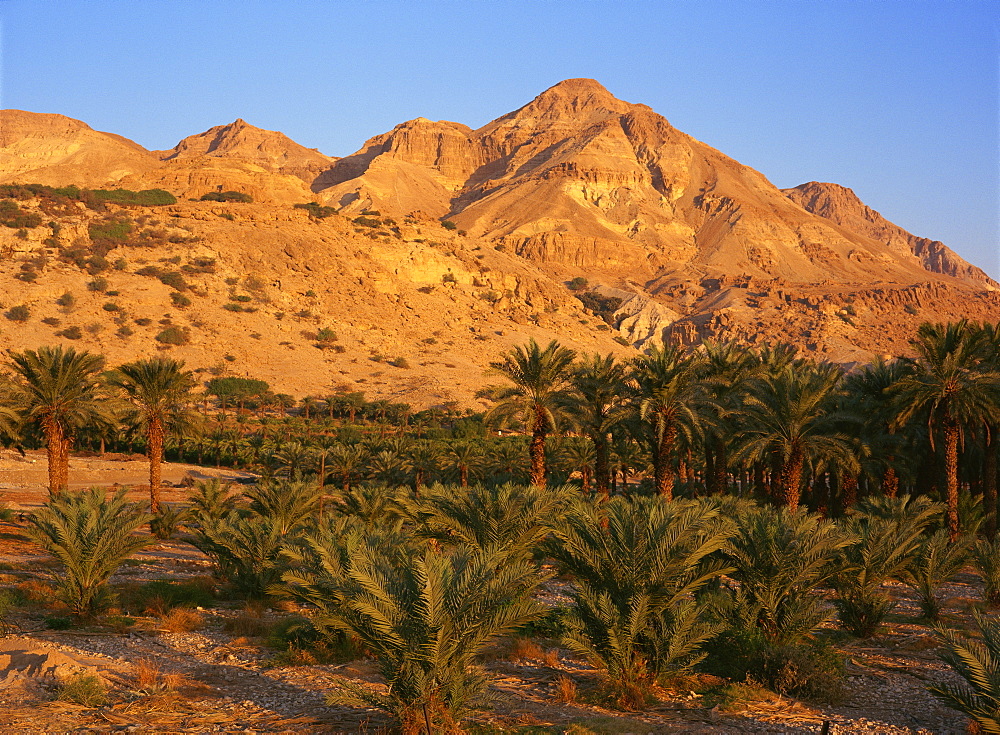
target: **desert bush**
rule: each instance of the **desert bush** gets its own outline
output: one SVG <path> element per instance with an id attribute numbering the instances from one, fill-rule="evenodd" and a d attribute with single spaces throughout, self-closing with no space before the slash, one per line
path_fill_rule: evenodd
<path id="1" fill-rule="evenodd" d="M 107 498 L 103 489 L 93 488 L 86 491 L 58 494 L 31 516 L 28 534 L 59 562 L 58 588 L 59 596 L 78 615 L 91 615 L 110 604 L 112 597 L 107 583 L 112 574 L 136 551 L 148 545 L 150 540 L 133 533 L 141 526 L 149 522 L 151 516 L 136 503 L 126 502 L 126 490 L 120 490 Z"/>
<path id="2" fill-rule="evenodd" d="M 207 193 L 200 197 L 201 201 L 251 203 L 254 201 L 252 196 L 241 192 L 231 191 L 224 192 L 213 192 Z"/>
<path id="3" fill-rule="evenodd" d="M 305 209 L 313 217 L 320 219 L 337 214 L 338 210 L 336 208 L 328 206 L 321 206 L 316 201 L 303 204 L 295 204 L 293 208 Z"/>
<path id="4" fill-rule="evenodd" d="M 983 596 L 987 604 L 993 607 L 1000 606 L 1000 539 L 994 539 L 993 541 L 979 540 L 971 547 L 971 556 L 984 587 Z"/>
<path id="5" fill-rule="evenodd" d="M 573 491 L 569 488 L 545 489 L 529 486 L 508 483 L 501 485 L 478 485 L 468 488 L 437 485 L 431 487 L 418 499 L 405 504 L 410 520 L 417 524 L 418 534 L 449 543 L 459 543 L 483 550 L 489 549 L 516 558 L 526 559 L 531 557 L 548 533 L 553 519 L 560 515 L 567 505 Z"/>
<path id="6" fill-rule="evenodd" d="M 186 296 L 174 290 L 170 295 L 171 303 L 178 308 L 185 308 L 191 305 L 191 300 Z"/>
<path id="7" fill-rule="evenodd" d="M 159 342 L 167 345 L 178 346 L 187 345 L 190 341 L 190 330 L 185 327 L 170 326 L 165 329 L 156 335 L 155 339 Z"/>
<path id="8" fill-rule="evenodd" d="M 31 312 L 29 307 L 25 305 L 16 305 L 3 314 L 8 320 L 16 322 L 23 323 L 29 320 L 31 315 Z"/>
<path id="9" fill-rule="evenodd" d="M 106 278 L 101 277 L 97 277 L 87 283 L 87 290 L 94 292 L 104 292 L 107 290 L 108 282 Z"/>
<path id="10" fill-rule="evenodd" d="M 457 224 L 449 220 L 445 220 L 441 222 L 443 228 L 450 230 L 457 230 Z"/>
<path id="11" fill-rule="evenodd" d="M 178 201 L 173 195 L 163 189 L 155 189 L 136 191 L 121 189 L 113 190 L 92 190 L 91 194 L 97 199 L 125 206 L 161 206 L 174 204 Z"/>
<path id="12" fill-rule="evenodd" d="M 57 699 L 87 707 L 99 707 L 107 704 L 109 700 L 107 686 L 104 681 L 99 675 L 88 673 L 80 673 L 61 682 L 57 690 Z"/>
<path id="13" fill-rule="evenodd" d="M 723 554 L 735 570 L 729 575 L 736 584 L 725 583 L 708 598 L 715 614 L 727 628 L 708 645 L 709 655 L 703 665 L 709 672 L 739 680 L 750 679 L 779 690 L 803 696 L 821 696 L 825 688 L 834 696 L 843 680 L 843 664 L 840 656 L 817 641 L 813 632 L 833 614 L 814 591 L 839 574 L 843 562 L 841 550 L 851 542 L 851 537 L 831 523 L 801 509 L 793 513 L 785 509 L 734 507 L 738 529 Z"/>
<path id="14" fill-rule="evenodd" d="M 270 520 L 278 526 L 282 535 L 287 536 L 300 529 L 316 516 L 323 495 L 318 484 L 310 481 L 273 479 L 260 482 L 245 493 L 251 511 Z"/>
<path id="15" fill-rule="evenodd" d="M 938 629 L 937 634 L 944 647 L 941 657 L 964 681 L 957 685 L 943 684 L 931 686 L 929 690 L 944 701 L 949 706 L 963 713 L 978 724 L 980 733 L 1000 733 L 1000 619 L 973 611 L 973 615 L 982 636 L 982 641 L 963 637 L 954 631 Z"/>
<path id="16" fill-rule="evenodd" d="M 56 332 L 57 336 L 61 336 L 67 339 L 74 340 L 82 339 L 83 333 L 82 329 L 76 325 L 72 325 L 58 332 Z"/>
<path id="17" fill-rule="evenodd" d="M 70 310 L 75 306 L 76 300 L 74 296 L 71 292 L 66 292 L 56 299 L 56 304 L 66 310 Z"/>
<path id="18" fill-rule="evenodd" d="M 207 576 L 181 581 L 155 580 L 139 585 L 125 585 L 118 590 L 122 608 L 162 617 L 176 608 L 210 607 L 214 602 L 211 583 Z"/>
<path id="19" fill-rule="evenodd" d="M 180 607 L 174 607 L 159 617 L 159 627 L 164 630 L 174 633 L 182 633 L 191 632 L 200 629 L 204 623 L 204 616 L 196 610 Z"/>
<path id="20" fill-rule="evenodd" d="M 225 517 L 235 510 L 240 499 L 236 496 L 231 495 L 231 485 L 222 483 L 217 477 L 212 479 L 197 481 L 187 499 L 193 520 L 199 523 L 218 520 Z"/>
<path id="21" fill-rule="evenodd" d="M 611 689 L 619 705 L 638 709 L 649 703 L 652 685 L 658 677 L 687 671 L 704 657 L 700 647 L 723 629 L 719 623 L 708 620 L 706 604 L 692 597 L 720 575 L 732 570 L 713 556 L 725 546 L 734 529 L 710 502 L 666 502 L 657 497 L 632 500 L 617 497 L 600 507 L 579 503 L 556 522 L 549 552 L 563 570 L 573 575 L 576 588 L 571 594 L 575 608 L 566 621 L 569 629 L 565 645 L 591 659 L 606 671 Z"/>

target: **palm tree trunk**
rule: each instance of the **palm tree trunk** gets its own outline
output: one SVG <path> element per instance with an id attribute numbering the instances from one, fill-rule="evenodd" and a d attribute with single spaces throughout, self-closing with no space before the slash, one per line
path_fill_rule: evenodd
<path id="1" fill-rule="evenodd" d="M 804 461 L 801 449 L 796 445 L 792 450 L 788 460 L 781 471 L 780 482 L 785 504 L 789 510 L 794 512 L 798 508 L 799 502 L 802 471 Z"/>
<path id="2" fill-rule="evenodd" d="M 58 494 L 62 491 L 60 467 L 62 440 L 62 430 L 60 425 L 53 421 L 45 421 L 43 427 L 46 439 L 47 465 L 50 497 Z"/>
<path id="3" fill-rule="evenodd" d="M 883 493 L 888 497 L 893 498 L 897 497 L 899 486 L 899 478 L 894 467 L 890 466 L 885 470 L 883 477 L 882 486 Z"/>
<path id="4" fill-rule="evenodd" d="M 150 504 L 151 512 L 158 513 L 160 509 L 161 467 L 163 453 L 164 433 L 162 421 L 159 417 L 151 417 L 147 434 L 148 440 L 149 476 L 150 490 Z"/>
<path id="5" fill-rule="evenodd" d="M 529 451 L 531 466 L 531 484 L 538 487 L 545 487 L 546 483 L 545 442 L 546 434 L 546 425 L 545 416 L 542 408 L 536 406 Z"/>
<path id="6" fill-rule="evenodd" d="M 987 538 L 992 541 L 996 538 L 997 530 L 997 484 L 998 466 L 996 432 L 999 427 L 990 427 L 990 434 L 986 449 L 984 480 L 983 484 L 984 504 L 987 512 L 986 529 Z"/>
<path id="7" fill-rule="evenodd" d="M 725 494 L 728 489 L 728 464 L 725 443 L 722 438 L 717 438 L 715 443 L 714 462 L 714 470 L 713 493 Z"/>
<path id="8" fill-rule="evenodd" d="M 595 448 L 595 484 L 597 493 L 601 501 L 606 501 L 609 497 L 609 446 L 606 436 L 596 436 L 591 438 L 593 439 Z"/>
<path id="9" fill-rule="evenodd" d="M 463 463 L 459 464 L 460 486 L 466 489 L 469 485 L 469 469 L 467 464 Z"/>
<path id="10" fill-rule="evenodd" d="M 672 500 L 675 478 L 670 465 L 670 460 L 677 433 L 676 428 L 672 422 L 667 424 L 662 433 L 659 440 L 654 464 L 654 472 L 656 489 L 659 495 L 667 500 Z"/>
<path id="11" fill-rule="evenodd" d="M 951 542 L 956 541 L 959 535 L 958 499 L 958 451 L 959 429 L 958 421 L 946 414 L 944 421 L 946 472 L 946 515 L 948 532 Z"/>
<path id="12" fill-rule="evenodd" d="M 59 443 L 59 453 L 58 468 L 59 472 L 58 485 L 60 491 L 68 488 L 69 453 L 72 442 L 72 437 L 64 433 Z"/>
<path id="13" fill-rule="evenodd" d="M 858 501 L 858 478 L 854 473 L 849 473 L 840 477 L 840 480 L 842 484 L 841 489 L 842 504 L 844 512 L 849 509 Z"/>

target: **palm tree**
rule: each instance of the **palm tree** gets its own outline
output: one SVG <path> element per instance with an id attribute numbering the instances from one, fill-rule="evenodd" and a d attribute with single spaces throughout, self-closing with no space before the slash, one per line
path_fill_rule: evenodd
<path id="1" fill-rule="evenodd" d="M 833 412 L 841 375 L 840 369 L 828 366 L 801 364 L 787 367 L 772 377 L 755 381 L 743 408 L 737 413 L 744 427 L 737 435 L 738 448 L 735 454 L 738 458 L 756 462 L 772 460 L 777 471 L 777 488 L 789 510 L 793 511 L 798 507 L 804 470 L 809 464 L 816 471 L 827 465 L 850 467 L 855 460 L 849 437 L 838 430 L 845 417 Z"/>
<path id="2" fill-rule="evenodd" d="M 547 479 L 545 456 L 545 438 L 557 426 L 557 419 L 568 395 L 570 372 L 570 366 L 575 358 L 575 352 L 552 341 L 543 349 L 532 338 L 526 347 L 517 346 L 504 355 L 502 360 L 490 363 L 492 368 L 506 377 L 514 385 L 506 386 L 490 386 L 481 392 L 496 403 L 486 414 L 486 420 L 503 422 L 515 418 L 523 422 L 531 431 L 529 450 L 531 465 L 531 484 L 544 486 Z"/>
<path id="3" fill-rule="evenodd" d="M 924 324 L 919 328 L 917 338 L 911 342 L 917 353 L 917 358 L 912 361 L 914 372 L 898 382 L 893 390 L 898 411 L 892 426 L 901 428 L 917 416 L 925 416 L 933 449 L 935 433 L 941 432 L 944 442 L 948 537 L 954 542 L 959 538 L 958 493 L 958 451 L 967 431 L 973 428 L 1000 422 L 1000 373 L 980 363 L 982 336 L 964 320 L 953 324 Z"/>
<path id="4" fill-rule="evenodd" d="M 103 357 L 86 351 L 78 352 L 72 348 L 42 346 L 38 349 L 10 354 L 10 365 L 15 371 L 23 397 L 24 417 L 40 425 L 46 441 L 50 493 L 56 494 L 68 486 L 69 453 L 76 431 L 110 413 L 107 402 L 101 394 L 99 376 L 104 364 Z"/>
<path id="5" fill-rule="evenodd" d="M 138 361 L 120 366 L 112 378 L 112 383 L 120 389 L 126 398 L 136 409 L 135 421 L 145 428 L 149 463 L 150 502 L 152 512 L 159 513 L 160 503 L 161 469 L 164 441 L 167 432 L 187 419 L 189 406 L 193 399 L 191 391 L 196 382 L 191 371 L 184 370 L 184 362 L 162 356 Z"/>
<path id="6" fill-rule="evenodd" d="M 483 458 L 482 451 L 478 445 L 469 441 L 463 442 L 453 442 L 448 445 L 447 451 L 448 455 L 458 472 L 459 478 L 460 487 L 469 487 L 469 474 L 476 471 Z"/>
<path id="7" fill-rule="evenodd" d="M 697 379 L 698 364 L 692 356 L 685 356 L 678 348 L 654 346 L 648 354 L 636 358 L 632 377 L 638 387 L 640 419 L 651 427 L 655 484 L 657 492 L 666 499 L 671 499 L 676 478 L 671 464 L 672 454 L 680 432 L 691 434 L 699 430 L 701 422 L 699 415 L 702 399 L 701 387 Z"/>
<path id="8" fill-rule="evenodd" d="M 572 375 L 573 392 L 568 403 L 568 409 L 575 422 L 594 444 L 594 477 L 597 492 L 602 499 L 609 498 L 610 434 L 627 416 L 626 368 L 617 362 L 613 355 L 595 355 L 584 355 Z"/>

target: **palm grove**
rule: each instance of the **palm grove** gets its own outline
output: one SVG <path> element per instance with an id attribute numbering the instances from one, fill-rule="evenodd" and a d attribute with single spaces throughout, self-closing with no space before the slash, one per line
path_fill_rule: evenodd
<path id="1" fill-rule="evenodd" d="M 313 608 L 308 624 L 321 639 L 364 649 L 378 660 L 390 694 L 349 686 L 331 693 L 331 701 L 387 709 L 411 732 L 459 730 L 462 716 L 489 691 L 477 658 L 501 635 L 543 629 L 602 668 L 610 699 L 624 707 L 643 707 L 660 684 L 695 667 L 737 680 L 749 677 L 781 690 L 813 697 L 837 691 L 843 666 L 818 630 L 835 613 L 815 591 L 829 590 L 840 626 L 862 638 L 876 634 L 895 605 L 883 584 L 894 579 L 913 587 L 928 625 L 941 620 L 940 587 L 970 560 L 976 564 L 988 603 L 1000 603 L 1000 548 L 996 542 L 997 427 L 1000 422 L 1000 332 L 996 326 L 962 323 L 921 327 L 913 342 L 915 358 L 875 362 L 851 371 L 801 358 L 788 346 L 755 349 L 723 342 L 689 350 L 657 346 L 625 363 L 609 355 L 578 355 L 557 343 L 516 346 L 491 366 L 504 381 L 480 391 L 493 407 L 480 417 L 437 408 L 421 412 L 351 392 L 293 402 L 264 391 L 214 391 L 215 411 L 182 363 L 164 358 L 137 361 L 105 373 L 101 357 L 58 347 L 11 353 L 0 408 L 0 426 L 7 441 L 47 447 L 51 500 L 32 520 L 34 537 L 66 566 L 61 592 L 81 616 L 99 613 L 111 571 L 137 547 L 135 529 L 152 520 L 166 534 L 178 528 L 213 560 L 218 578 L 238 595 L 291 597 Z M 150 459 L 150 514 L 120 494 L 67 493 L 69 452 L 75 439 L 144 449 Z M 242 495 L 214 483 L 199 483 L 183 510 L 159 503 L 160 463 L 165 449 L 175 457 L 255 469 L 262 479 Z M 953 665 L 971 684 L 937 693 L 982 723 L 998 715 L 996 686 L 968 667 L 997 671 L 1000 647 L 969 650 L 963 640 L 942 630 Z M 554 570 L 573 578 L 572 607 L 546 610 L 532 595 Z M 68 546 L 66 528 L 83 526 L 82 517 L 116 540 L 98 561 L 87 554 L 94 533 Z M 513 429 L 506 437 L 486 427 Z"/>

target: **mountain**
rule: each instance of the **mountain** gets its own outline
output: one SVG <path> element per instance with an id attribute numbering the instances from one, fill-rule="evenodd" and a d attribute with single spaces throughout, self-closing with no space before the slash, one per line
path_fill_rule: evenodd
<path id="1" fill-rule="evenodd" d="M 130 175 L 143 173 L 161 165 L 156 156 L 134 142 L 114 134 L 95 131 L 83 122 L 58 114 L 43 114 L 14 110 L 0 110 L 0 182 L 38 183 L 59 186 L 70 184 L 92 187 L 110 185 Z"/>
<path id="2" fill-rule="evenodd" d="M 112 363 L 149 354 L 151 347 L 171 351 L 202 372 L 264 378 L 281 391 L 301 395 L 344 387 L 421 406 L 452 401 L 472 406 L 489 362 L 527 338 L 558 339 L 577 350 L 627 355 L 656 341 L 685 345 L 726 338 L 759 345 L 786 340 L 813 357 L 848 363 L 904 353 L 919 323 L 964 318 L 1000 322 L 1000 290 L 995 282 L 939 242 L 911 235 L 866 206 L 848 188 L 812 182 L 783 192 L 762 175 L 675 128 L 649 107 L 618 100 L 593 79 L 561 81 L 521 108 L 474 130 L 460 123 L 416 118 L 370 139 L 355 154 L 335 159 L 240 120 L 185 138 L 170 150 L 152 151 L 64 116 L 0 111 L 0 182 L 169 190 L 181 201 L 161 207 L 126 207 L 13 191 L 12 207 L 36 227 L 0 227 L 0 334 L 15 349 L 64 340 L 106 353 Z M 253 203 L 188 201 L 221 190 L 251 194 Z M 316 340 L 323 327 L 338 334 L 334 344 Z M 186 335 L 173 346 L 162 333 Z M 335 209 L 294 207 L 314 201 Z"/>

